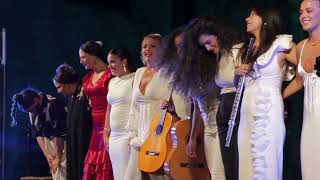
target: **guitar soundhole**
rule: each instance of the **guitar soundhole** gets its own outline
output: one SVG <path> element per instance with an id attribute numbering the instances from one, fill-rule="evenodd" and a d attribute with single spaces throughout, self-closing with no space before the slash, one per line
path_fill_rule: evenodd
<path id="1" fill-rule="evenodd" d="M 163 130 L 163 126 L 162 125 L 158 125 L 156 131 L 157 136 L 158 135 L 161 134 L 162 130 Z"/>
<path id="2" fill-rule="evenodd" d="M 180 166 L 186 168 L 204 168 L 205 167 L 204 163 L 180 163 Z"/>
<path id="3" fill-rule="evenodd" d="M 159 152 L 147 151 L 146 150 L 146 155 L 153 156 L 159 156 L 160 153 Z"/>

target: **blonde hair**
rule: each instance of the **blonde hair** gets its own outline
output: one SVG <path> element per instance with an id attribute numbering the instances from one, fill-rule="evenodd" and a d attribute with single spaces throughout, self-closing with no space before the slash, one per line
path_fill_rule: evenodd
<path id="1" fill-rule="evenodd" d="M 160 45 L 161 43 L 163 38 L 161 34 L 157 33 L 150 33 L 148 34 L 143 37 L 143 41 L 145 38 L 151 38 L 158 41 Z M 143 58 L 142 54 L 141 53 L 140 57 L 143 64 L 144 65 L 146 65 L 146 62 Z"/>

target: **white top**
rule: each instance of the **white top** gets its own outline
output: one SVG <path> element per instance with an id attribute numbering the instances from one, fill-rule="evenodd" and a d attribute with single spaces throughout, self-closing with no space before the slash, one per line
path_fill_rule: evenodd
<path id="1" fill-rule="evenodd" d="M 320 117 L 318 111 L 320 107 L 320 96 L 318 96 L 320 84 L 320 78 L 316 74 L 316 70 L 314 70 L 310 73 L 306 72 L 303 67 L 301 62 L 302 58 L 303 51 L 306 43 L 309 40 L 305 40 L 300 54 L 298 68 L 298 74 L 303 78 L 304 86 L 304 123 L 306 118 L 306 116 L 311 117 L 315 115 L 310 115 L 313 113 Z M 317 118 L 313 118 L 314 121 Z"/>
<path id="2" fill-rule="evenodd" d="M 290 50 L 293 44 L 292 39 L 292 35 L 278 35 L 274 42 L 272 44 L 270 48 L 263 54 L 258 57 L 256 62 L 253 65 L 253 70 L 251 74 L 246 79 L 245 87 L 246 87 L 258 84 L 261 86 L 270 86 L 279 88 L 281 87 L 285 72 L 285 66 L 283 67 L 279 67 L 277 52 L 281 52 L 285 51 Z"/>
<path id="3" fill-rule="evenodd" d="M 233 46 L 229 52 L 223 53 L 219 63 L 218 71 L 215 77 L 215 81 L 217 85 L 221 88 L 221 94 L 231 93 L 232 92 L 236 92 L 236 88 L 234 85 L 234 72 L 236 67 L 240 65 L 241 61 L 240 58 L 242 57 L 238 57 L 239 50 L 242 48 L 243 44 L 242 42 L 241 44 L 237 44 Z"/>
<path id="4" fill-rule="evenodd" d="M 304 50 L 305 45 L 308 40 L 305 40 L 301 51 L 299 60 L 298 69 L 298 74 L 303 78 L 304 90 L 304 98 L 303 119 L 303 123 L 301 135 L 301 162 L 302 178 L 305 180 L 311 180 L 319 175 L 320 163 L 320 157 L 318 154 L 320 150 L 320 140 L 319 142 L 320 134 L 320 112 L 319 114 L 320 106 L 320 98 L 319 94 L 320 84 L 320 77 L 316 75 L 317 70 L 313 69 L 313 72 L 306 72 L 302 65 L 302 57 Z M 309 60 L 317 57 L 308 57 L 311 59 L 304 59 Z"/>
<path id="5" fill-rule="evenodd" d="M 109 91 L 107 95 L 107 99 L 109 104 L 111 105 L 110 118 L 110 126 L 111 132 L 119 131 L 123 131 L 124 130 L 129 118 L 129 113 L 132 94 L 133 79 L 135 73 L 130 73 L 130 74 L 120 77 L 115 77 L 110 80 L 109 85 Z"/>
<path id="6" fill-rule="evenodd" d="M 149 135 L 150 127 L 152 119 L 156 113 L 160 111 L 160 100 L 169 100 L 171 89 L 169 85 L 170 80 L 168 78 L 164 78 L 159 71 L 155 73 L 153 77 L 147 86 L 145 90 L 145 95 L 142 94 L 139 88 L 142 76 L 146 68 L 147 67 L 142 67 L 137 70 L 135 75 L 133 89 L 131 106 L 130 111 L 130 116 L 129 121 L 126 128 L 128 129 L 129 135 L 133 138 L 130 143 L 132 146 L 140 147 L 144 142 Z M 176 108 L 176 112 L 180 118 L 185 119 L 189 117 L 191 107 L 190 102 L 183 97 L 179 95 L 174 91 L 172 95 L 173 102 Z"/>

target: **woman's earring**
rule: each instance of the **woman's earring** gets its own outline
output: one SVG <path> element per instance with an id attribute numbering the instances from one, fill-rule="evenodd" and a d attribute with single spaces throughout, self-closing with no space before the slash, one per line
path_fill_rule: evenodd
<path id="1" fill-rule="evenodd" d="M 126 65 L 123 65 L 124 72 L 128 72 L 127 71 Z"/>

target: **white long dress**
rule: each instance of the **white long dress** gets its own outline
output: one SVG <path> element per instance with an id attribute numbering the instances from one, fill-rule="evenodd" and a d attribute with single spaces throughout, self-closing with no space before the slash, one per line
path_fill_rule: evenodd
<path id="1" fill-rule="evenodd" d="M 107 97 L 108 102 L 111 106 L 110 117 L 110 127 L 111 131 L 109 141 L 109 153 L 112 165 L 113 173 L 115 180 L 123 180 L 124 174 L 127 168 L 129 159 L 129 153 L 130 149 L 129 142 L 129 137 L 125 127 L 128 121 L 132 94 L 132 87 L 133 83 L 134 73 L 129 74 L 121 77 L 115 77 L 110 80 L 109 85 L 109 91 Z"/>
<path id="2" fill-rule="evenodd" d="M 301 58 L 305 44 L 308 40 L 305 40 L 300 55 L 298 67 L 298 72 L 301 77 L 303 77 L 304 85 L 304 103 L 303 124 L 301 138 L 301 158 L 302 180 L 312 180 L 316 179 L 319 175 L 320 165 L 320 154 L 319 156 L 320 148 L 320 112 L 319 114 L 320 108 L 320 98 L 319 94 L 320 86 L 320 77 L 317 76 L 315 72 L 309 73 L 305 72 L 301 64 Z"/>
<path id="3" fill-rule="evenodd" d="M 130 143 L 131 147 L 130 158 L 127 170 L 125 174 L 125 180 L 141 180 L 141 174 L 138 168 L 138 159 L 139 149 L 142 145 L 146 139 L 148 137 L 152 118 L 160 109 L 160 100 L 169 100 L 171 89 L 169 85 L 169 80 L 163 77 L 159 71 L 155 73 L 153 77 L 149 83 L 146 87 L 144 96 L 140 91 L 139 87 L 141 80 L 143 74 L 147 67 L 142 67 L 137 70 L 135 75 L 133 88 L 132 99 L 129 121 L 127 125 L 127 128 L 130 134 L 131 139 Z M 184 119 L 188 117 L 190 112 L 190 105 L 185 98 L 179 95 L 174 91 L 172 95 L 172 99 L 176 109 L 176 112 L 180 118 Z M 166 179 L 166 176 L 160 176 L 150 175 L 151 179 Z"/>
<path id="4" fill-rule="evenodd" d="M 278 52 L 289 50 L 292 46 L 292 36 L 288 35 L 280 35 L 275 40 L 267 52 L 258 57 L 257 62 L 253 65 L 254 73 L 246 78 L 245 87 L 241 108 L 241 112 L 240 123 L 238 133 L 239 163 L 239 180 L 266 180 L 268 179 L 277 180 L 282 180 L 283 147 L 285 136 L 285 129 L 283 113 L 283 102 L 281 93 L 282 77 L 282 72 L 278 62 Z"/>

